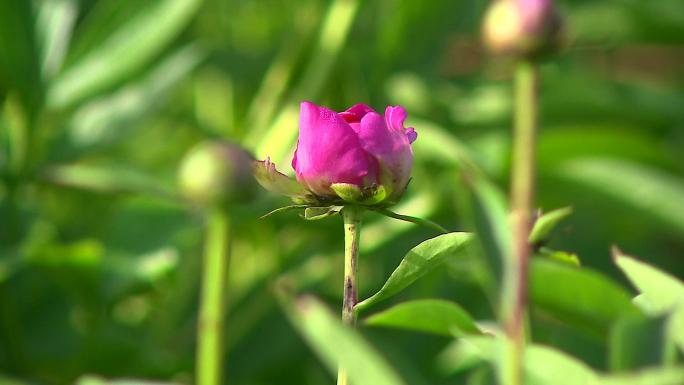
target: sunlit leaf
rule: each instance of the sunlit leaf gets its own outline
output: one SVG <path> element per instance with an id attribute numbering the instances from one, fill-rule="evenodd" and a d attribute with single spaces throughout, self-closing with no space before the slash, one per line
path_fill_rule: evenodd
<path id="1" fill-rule="evenodd" d="M 77 14 L 77 2 L 74 0 L 42 0 L 39 7 L 36 24 L 36 32 L 37 38 L 40 48 L 42 73 L 45 78 L 49 78 L 60 69 L 68 49 L 73 27 Z"/>
<path id="2" fill-rule="evenodd" d="M 673 276 L 667 273 L 623 253 L 616 248 L 613 248 L 613 255 L 615 262 L 641 294 L 642 296 L 640 303 L 645 305 L 649 308 L 643 309 L 653 314 L 660 314 L 672 309 L 677 306 L 684 305 L 684 283 Z"/>
<path id="3" fill-rule="evenodd" d="M 48 91 L 48 103 L 53 107 L 63 108 L 114 85 L 142 68 L 163 51 L 166 46 L 187 24 L 200 4 L 202 0 L 157 0 L 141 8 L 123 23 L 109 33 L 106 38 L 75 62 L 65 68 L 56 78 Z"/>
<path id="4" fill-rule="evenodd" d="M 110 95 L 104 96 L 87 103 L 77 110 L 68 123 L 67 133 L 69 144 L 74 147 L 79 149 L 91 146 L 106 144 L 122 137 L 132 129 L 135 123 L 144 117 L 155 112 L 166 93 L 200 63 L 206 55 L 205 51 L 194 45 L 190 45 L 179 49 L 163 60 L 139 81 L 132 83 Z"/>

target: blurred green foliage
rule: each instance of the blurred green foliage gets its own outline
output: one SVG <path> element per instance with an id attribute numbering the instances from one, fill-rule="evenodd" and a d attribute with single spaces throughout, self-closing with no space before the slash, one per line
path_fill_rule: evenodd
<path id="1" fill-rule="evenodd" d="M 475 214 L 498 194 L 471 197 L 463 170 L 481 169 L 496 190 L 508 186 L 511 63 L 486 57 L 479 44 L 479 24 L 486 0 L 373 0 L 259 0 L 0 0 L 0 383 L 16 384 L 101 384 L 104 378 L 139 378 L 192 383 L 203 212 L 180 198 L 176 185 L 177 168 L 187 149 L 206 138 L 226 138 L 244 145 L 261 159 L 269 154 L 282 171 L 288 169 L 297 132 L 297 104 L 305 99 L 340 110 L 361 100 L 381 110 L 388 104 L 403 104 L 417 133 L 414 176 L 408 193 L 395 212 L 429 218 L 453 230 L 480 228 Z M 571 367 L 589 377 L 660 362 L 661 357 L 634 357 L 648 348 L 631 346 L 622 338 L 636 330 L 658 334 L 662 318 L 620 318 L 638 311 L 631 301 L 636 292 L 611 263 L 611 244 L 684 278 L 684 4 L 681 0 L 562 0 L 574 41 L 563 56 L 542 65 L 542 127 L 539 142 L 538 206 L 545 211 L 572 205 L 573 213 L 542 241 L 545 248 L 577 254 L 583 269 L 539 259 L 531 266 L 531 321 L 536 354 L 554 364 L 574 355 Z M 286 319 L 300 320 L 300 329 L 330 317 L 316 300 L 305 300 L 314 312 L 304 316 L 282 311 L 273 293 L 274 282 L 290 282 L 297 291 L 313 293 L 337 310 L 341 301 L 342 259 L 341 221 L 335 218 L 313 223 L 288 213 L 257 219 L 286 200 L 263 193 L 252 204 L 236 208 L 227 318 L 226 376 L 231 384 L 322 384 L 333 379 Z M 414 385 L 488 381 L 492 372 L 477 363 L 472 371 L 455 368 L 453 339 L 442 336 L 363 326 L 361 332 L 389 363 L 369 372 L 378 377 L 386 370 Z M 479 322 L 496 319 L 492 285 L 497 279 L 475 249 L 433 270 L 375 310 L 410 299 L 440 298 L 455 302 Z M 361 299 L 377 291 L 404 256 L 416 244 L 435 235 L 433 231 L 367 213 L 362 236 L 360 269 Z M 347 339 L 336 327 L 308 338 Z M 481 355 L 496 342 L 470 337 Z M 684 310 L 666 322 L 682 325 Z M 675 379 L 681 371 L 655 374 Z M 364 357 L 378 354 L 362 345 Z M 647 337 L 648 347 L 659 342 Z"/>

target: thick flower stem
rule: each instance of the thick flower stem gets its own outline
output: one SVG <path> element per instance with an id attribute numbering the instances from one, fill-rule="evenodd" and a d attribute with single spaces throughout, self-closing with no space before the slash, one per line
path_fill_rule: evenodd
<path id="1" fill-rule="evenodd" d="M 344 222 L 345 246 L 344 285 L 342 320 L 345 325 L 355 327 L 356 319 L 354 311 L 354 307 L 358 301 L 357 290 L 357 265 L 359 250 L 359 246 L 361 219 L 363 209 L 352 206 L 347 206 L 342 210 L 342 214 Z M 348 385 L 348 380 L 346 371 L 340 367 L 338 371 L 337 385 Z"/>
<path id="2" fill-rule="evenodd" d="M 198 341 L 196 361 L 196 385 L 218 385 L 222 383 L 223 334 L 226 292 L 226 285 L 229 261 L 229 220 L 226 212 L 217 208 L 209 212 L 204 249 L 203 274 L 198 325 Z"/>
<path id="3" fill-rule="evenodd" d="M 506 337 L 506 357 L 502 370 L 502 384 L 507 385 L 523 385 L 523 370 L 525 339 L 524 322 L 527 297 L 527 282 L 528 260 L 530 254 L 529 233 L 531 229 L 531 216 L 534 194 L 536 135 L 538 100 L 537 96 L 538 77 L 536 65 L 528 61 L 521 61 L 517 67 L 515 77 L 515 116 L 513 140 L 513 151 L 511 193 L 511 207 L 512 253 L 505 265 L 503 292 L 503 305 L 502 314 Z"/>

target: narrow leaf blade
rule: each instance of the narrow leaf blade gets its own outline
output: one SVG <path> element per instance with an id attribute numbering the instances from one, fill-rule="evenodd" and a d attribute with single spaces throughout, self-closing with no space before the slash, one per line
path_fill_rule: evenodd
<path id="1" fill-rule="evenodd" d="M 382 356 L 355 331 L 341 324 L 333 314 L 319 301 L 310 297 L 304 297 L 292 302 L 283 298 L 282 303 L 294 326 L 302 335 L 326 365 L 331 373 L 337 373 L 338 364 L 346 369 L 349 378 L 353 384 L 396 385 L 404 385 L 403 381 Z"/>

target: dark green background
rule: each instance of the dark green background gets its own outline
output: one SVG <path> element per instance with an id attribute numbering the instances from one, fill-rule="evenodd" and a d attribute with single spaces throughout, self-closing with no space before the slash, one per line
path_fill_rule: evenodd
<path id="1" fill-rule="evenodd" d="M 465 158 L 476 163 L 504 190 L 508 182 L 511 106 L 511 62 L 488 58 L 479 42 L 479 24 L 487 2 L 474 0 L 279 1 L 275 0 L 172 0 L 32 1 L 0 0 L 0 316 L 0 374 L 24 383 L 67 384 L 86 374 L 192 382 L 203 220 L 202 211 L 179 198 L 174 178 L 182 156 L 192 145 L 206 138 L 228 138 L 244 145 L 261 158 L 272 154 L 281 171 L 289 172 L 299 101 L 308 100 L 340 110 L 362 101 L 382 112 L 387 104 L 405 105 L 417 134 L 413 180 L 398 212 L 429 218 L 453 230 L 466 230 L 464 185 L 458 173 Z M 679 0 L 569 0 L 558 3 L 568 19 L 570 43 L 564 55 L 541 66 L 541 131 L 539 139 L 538 205 L 545 210 L 571 205 L 575 213 L 556 230 L 548 246 L 577 253 L 583 265 L 619 277 L 609 255 L 613 244 L 683 278 L 684 238 L 684 4 Z M 259 221 L 258 216 L 288 202 L 262 191 L 251 204 L 233 209 L 233 257 L 230 276 L 226 369 L 231 384 L 322 384 L 333 380 L 287 322 L 272 294 L 272 282 L 283 274 L 297 274 L 301 290 L 324 298 L 335 310 L 341 303 L 342 231 L 340 218 L 308 223 L 290 212 Z M 361 298 L 374 293 L 410 248 L 435 233 L 369 213 L 365 219 L 360 267 Z M 434 358 L 450 341 L 445 338 L 400 331 L 364 328 L 363 332 L 411 384 L 451 384 L 461 380 L 440 374 Z M 480 321 L 494 318 L 478 280 L 477 267 L 465 263 L 433 272 L 391 302 L 409 298 L 447 298 L 460 303 Z M 607 369 L 605 341 L 559 322 L 541 323 L 534 337 L 570 351 L 597 369 Z M 344 13 L 357 6 L 351 14 L 347 31 Z"/>

